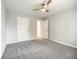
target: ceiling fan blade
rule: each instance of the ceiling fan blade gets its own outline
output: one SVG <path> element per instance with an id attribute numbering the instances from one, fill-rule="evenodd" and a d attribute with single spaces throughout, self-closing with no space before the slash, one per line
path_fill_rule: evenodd
<path id="1" fill-rule="evenodd" d="M 41 9 L 32 9 L 35 11 L 39 10 Z"/>
<path id="2" fill-rule="evenodd" d="M 53 0 L 49 0 L 47 3 L 48 6 L 52 1 Z"/>
<path id="3" fill-rule="evenodd" d="M 43 6 L 40 6 L 40 8 L 32 9 L 35 11 L 40 10 L 44 8 Z"/>

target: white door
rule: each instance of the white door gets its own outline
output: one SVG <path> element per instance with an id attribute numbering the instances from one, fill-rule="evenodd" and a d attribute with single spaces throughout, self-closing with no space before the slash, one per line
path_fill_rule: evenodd
<path id="1" fill-rule="evenodd" d="M 18 41 L 20 41 L 29 40 L 30 36 L 29 38 L 29 19 L 27 18 L 22 17 L 18 17 L 17 20 L 17 37 Z"/>
<path id="2" fill-rule="evenodd" d="M 42 38 L 44 38 L 48 39 L 48 20 L 43 20 L 45 21 L 41 21 L 41 28 Z"/>

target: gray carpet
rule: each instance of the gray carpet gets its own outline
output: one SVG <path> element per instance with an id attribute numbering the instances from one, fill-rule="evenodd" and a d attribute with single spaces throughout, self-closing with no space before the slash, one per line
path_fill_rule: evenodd
<path id="1" fill-rule="evenodd" d="M 7 46 L 3 54 L 2 59 L 77 59 L 77 49 L 75 48 L 69 47 L 55 42 L 48 40 L 42 39 L 40 40 L 34 40 L 21 42 L 7 45 Z"/>

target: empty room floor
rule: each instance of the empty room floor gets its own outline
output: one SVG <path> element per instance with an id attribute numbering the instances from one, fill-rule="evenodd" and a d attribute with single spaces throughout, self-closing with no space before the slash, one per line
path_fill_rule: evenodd
<path id="1" fill-rule="evenodd" d="M 78 49 L 67 46 L 63 45 L 59 43 L 54 42 L 50 40 L 45 39 L 42 39 L 38 40 L 34 40 L 21 42 L 12 44 L 8 44 L 6 47 L 2 57 L 2 59 L 77 59 L 77 50 Z"/>

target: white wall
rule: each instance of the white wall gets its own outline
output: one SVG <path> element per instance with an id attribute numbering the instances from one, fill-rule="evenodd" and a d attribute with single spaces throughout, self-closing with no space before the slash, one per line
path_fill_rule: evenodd
<path id="1" fill-rule="evenodd" d="M 6 12 L 4 0 L 2 0 L 1 3 L 1 53 L 2 55 L 6 46 Z"/>
<path id="2" fill-rule="evenodd" d="M 17 39 L 17 35 L 16 31 L 17 33 L 17 28 L 16 27 L 17 23 L 16 20 L 17 22 L 16 15 L 17 14 L 12 13 L 12 14 L 7 12 L 7 43 L 11 43 L 16 41 Z"/>
<path id="3" fill-rule="evenodd" d="M 74 8 L 74 9 L 62 12 L 54 15 L 50 17 L 49 18 L 49 39 L 53 41 L 54 41 L 67 45 L 74 47 L 77 47 L 77 24 L 76 26 L 77 22 L 77 17 L 76 8 Z"/>
<path id="4" fill-rule="evenodd" d="M 31 40 L 32 39 L 36 39 L 36 18 L 35 17 L 28 14 L 23 14 L 18 12 L 8 11 L 7 12 L 7 44 L 18 42 L 19 42 L 18 38 L 17 37 L 17 17 L 23 18 L 21 17 L 26 18 L 27 21 L 27 17 L 28 19 L 30 23 L 29 22 L 30 31 L 29 29 L 30 35 Z M 26 38 L 26 40 L 27 40 L 27 39 Z M 29 40 L 30 40 L 30 39 L 29 38 Z M 22 40 L 21 39 L 21 41 L 22 41 Z M 23 41 L 24 41 L 24 40 L 23 39 Z"/>

